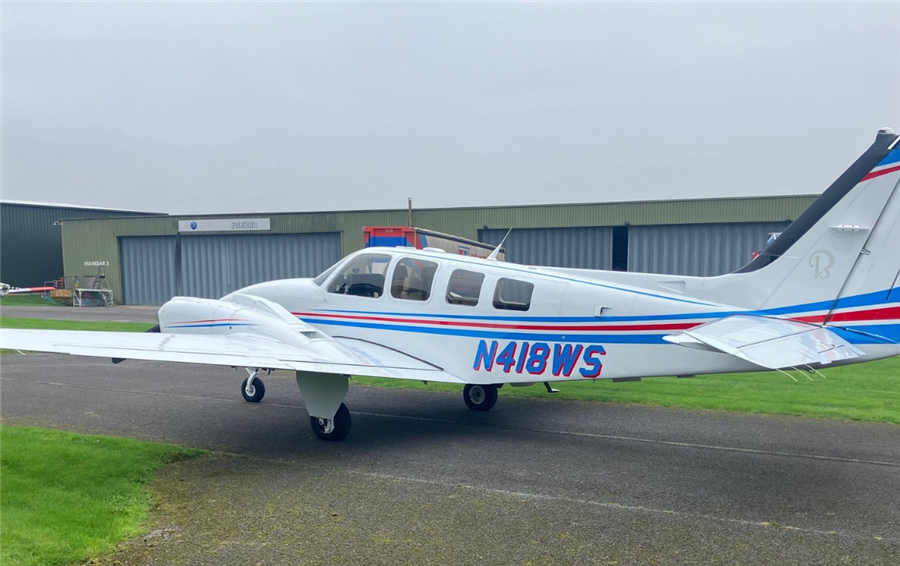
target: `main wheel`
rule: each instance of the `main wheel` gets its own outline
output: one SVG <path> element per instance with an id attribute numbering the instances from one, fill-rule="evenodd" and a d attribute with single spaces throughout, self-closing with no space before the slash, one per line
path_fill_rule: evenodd
<path id="1" fill-rule="evenodd" d="M 469 384 L 465 386 L 463 394 L 465 402 L 469 409 L 476 411 L 487 411 L 494 407 L 498 399 L 498 387 L 494 385 Z"/>
<path id="2" fill-rule="evenodd" d="M 351 426 L 351 417 L 349 411 L 346 406 L 342 403 L 339 408 L 333 419 L 328 419 L 317 417 L 310 417 L 311 428 L 317 437 L 326 441 L 340 441 L 345 439 L 349 433 Z"/>
<path id="3" fill-rule="evenodd" d="M 253 383 L 248 386 L 249 377 L 243 381 L 241 387 L 241 391 L 243 398 L 247 401 L 256 403 L 261 401 L 265 394 L 265 387 L 263 381 L 257 377 L 253 381 Z"/>

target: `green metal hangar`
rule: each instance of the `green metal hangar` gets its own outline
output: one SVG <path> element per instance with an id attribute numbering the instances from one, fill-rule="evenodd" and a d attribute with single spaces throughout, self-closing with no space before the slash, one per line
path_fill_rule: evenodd
<path id="1" fill-rule="evenodd" d="M 177 294 L 217 298 L 242 287 L 265 280 L 314 276 L 346 255 L 363 247 L 364 226 L 408 226 L 408 210 L 393 210 L 144 217 L 67 220 L 61 223 L 65 275 L 94 275 L 102 268 L 117 303 L 159 305 Z M 496 244 L 512 228 L 505 245 L 509 261 L 526 264 L 694 275 L 715 275 L 733 271 L 749 261 L 753 252 L 763 249 L 768 233 L 780 231 L 815 200 L 815 195 L 770 197 L 582 204 L 427 209 L 412 211 L 413 226 Z"/>
<path id="2" fill-rule="evenodd" d="M 16 287 L 39 286 L 63 276 L 63 251 L 61 243 L 61 222 L 77 218 L 123 217 L 145 215 L 150 213 L 136 211 L 65 204 L 2 200 L 0 204 L 0 281 Z"/>

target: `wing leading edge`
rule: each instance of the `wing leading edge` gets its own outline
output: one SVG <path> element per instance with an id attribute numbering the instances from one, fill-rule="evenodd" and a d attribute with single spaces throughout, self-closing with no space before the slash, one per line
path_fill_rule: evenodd
<path id="1" fill-rule="evenodd" d="M 347 339 L 330 339 L 312 340 L 307 347 L 301 348 L 249 332 L 237 332 L 225 335 L 200 335 L 152 333 L 0 329 L 0 347 L 14 350 L 47 352 L 94 357 L 135 359 L 157 361 L 287 370 L 454 383 L 466 383 L 440 368 L 397 351 L 373 343 Z"/>
<path id="2" fill-rule="evenodd" d="M 666 341 L 683 346 L 726 353 L 765 368 L 774 370 L 818 364 L 824 365 L 861 356 L 864 353 L 827 328 L 818 325 L 777 318 L 746 315 L 733 315 L 677 334 L 663 337 Z"/>

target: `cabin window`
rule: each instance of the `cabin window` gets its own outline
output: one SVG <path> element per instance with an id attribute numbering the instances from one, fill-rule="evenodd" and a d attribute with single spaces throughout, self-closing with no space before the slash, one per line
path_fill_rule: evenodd
<path id="1" fill-rule="evenodd" d="M 434 277 L 438 264 L 434 262 L 410 258 L 404 258 L 399 261 L 394 269 L 391 285 L 391 295 L 395 298 L 407 300 L 426 301 L 430 296 Z"/>
<path id="2" fill-rule="evenodd" d="M 386 269 L 391 259 L 390 255 L 376 254 L 363 254 L 355 257 L 346 264 L 328 287 L 327 292 L 332 293 L 374 298 L 378 298 L 383 294 Z"/>
<path id="3" fill-rule="evenodd" d="M 497 283 L 495 290 L 493 301 L 494 308 L 504 310 L 529 311 L 534 285 L 531 283 L 512 279 L 500 278 Z"/>
<path id="4" fill-rule="evenodd" d="M 457 269 L 452 272 L 450 277 L 446 296 L 446 300 L 449 304 L 471 306 L 477 306 L 481 289 L 484 278 L 484 274 L 474 272 L 461 269 Z"/>

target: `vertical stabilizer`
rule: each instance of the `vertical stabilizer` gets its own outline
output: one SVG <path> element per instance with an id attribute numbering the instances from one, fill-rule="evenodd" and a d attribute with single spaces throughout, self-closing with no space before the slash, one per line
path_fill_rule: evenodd
<path id="1" fill-rule="evenodd" d="M 898 136 L 887 128 L 879 132 L 873 145 L 843 174 L 757 258 L 738 272 L 722 277 L 734 286 L 732 292 L 750 294 L 750 300 L 742 302 L 753 308 L 774 309 L 794 305 L 821 302 L 826 313 L 833 311 L 839 299 L 843 301 L 860 294 L 881 292 L 885 301 L 889 298 L 900 266 L 900 201 L 900 150 L 897 146 Z"/>

